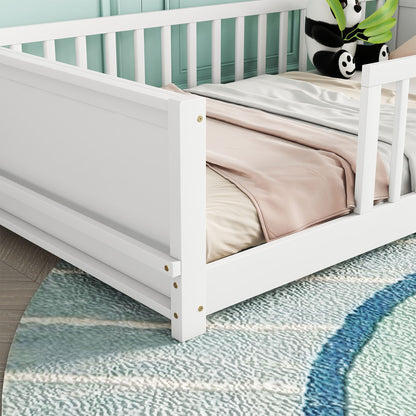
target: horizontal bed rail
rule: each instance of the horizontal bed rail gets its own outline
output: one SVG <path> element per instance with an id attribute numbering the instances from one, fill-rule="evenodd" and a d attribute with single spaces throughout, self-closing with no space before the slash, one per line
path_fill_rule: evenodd
<path id="1" fill-rule="evenodd" d="M 235 19 L 235 81 L 244 78 L 244 49 L 245 17 L 258 16 L 257 57 L 257 75 L 266 73 L 267 19 L 269 13 L 280 13 L 279 22 L 279 39 L 274 40 L 279 46 L 279 72 L 285 72 L 287 68 L 289 12 L 300 10 L 299 69 L 303 72 L 307 67 L 307 55 L 304 31 L 306 0 L 299 0 L 295 2 L 291 0 L 258 0 L 235 3 L 186 8 L 79 20 L 25 26 L 0 29 L 0 46 L 9 46 L 15 50 L 22 51 L 22 43 L 43 42 L 43 54 L 46 59 L 56 60 L 55 40 L 71 38 L 75 38 L 76 65 L 87 69 L 87 36 L 96 35 L 104 35 L 105 72 L 112 75 L 117 75 L 117 33 L 129 31 L 133 31 L 134 47 L 135 81 L 144 83 L 146 78 L 145 69 L 145 44 L 144 29 L 161 28 L 161 36 L 162 86 L 172 82 L 172 66 L 171 27 L 177 25 L 187 25 L 187 83 L 189 88 L 197 85 L 197 22 L 211 22 L 212 34 L 211 56 L 212 60 L 212 82 L 217 83 L 221 82 L 221 22 L 225 19 Z"/>
<path id="2" fill-rule="evenodd" d="M 51 228 L 49 224 L 54 224 L 54 231 L 50 231 L 57 238 L 85 252 L 89 252 L 93 257 L 98 258 L 104 256 L 109 264 L 125 264 L 133 258 L 137 266 L 143 264 L 158 272 L 163 272 L 173 278 L 181 274 L 181 265 L 179 260 L 173 258 L 162 251 L 126 235 L 79 212 L 4 177 L 0 176 L 0 205 L 2 209 L 24 220 L 30 211 L 31 221 L 41 229 Z M 96 250 L 91 251 L 92 244 L 89 240 L 92 236 L 97 241 Z M 131 275 L 132 269 L 126 268 L 125 273 Z M 55 227 L 58 222 L 61 227 Z M 32 219 L 36 215 L 37 221 Z"/>
<path id="3" fill-rule="evenodd" d="M 209 21 L 281 12 L 306 8 L 307 0 L 299 0 L 295 2 L 291 0 L 256 0 L 237 3 L 195 7 L 131 14 L 94 18 L 30 25 L 25 26 L 24 32 L 20 26 L 0 29 L 0 42 L 1 46 L 48 40 L 53 40 L 101 34 L 114 32 L 131 31 L 139 28 L 143 29 Z"/>
<path id="4" fill-rule="evenodd" d="M 379 135 L 381 92 L 382 85 L 389 83 L 396 82 L 395 114 L 394 120 L 389 185 L 389 202 L 397 202 L 400 198 L 406 131 L 409 87 L 409 79 L 416 77 L 416 55 L 363 66 L 361 89 L 360 118 L 358 140 L 357 168 L 355 185 L 356 213 L 363 214 L 373 209 L 376 171 L 377 151 L 377 146 Z"/>

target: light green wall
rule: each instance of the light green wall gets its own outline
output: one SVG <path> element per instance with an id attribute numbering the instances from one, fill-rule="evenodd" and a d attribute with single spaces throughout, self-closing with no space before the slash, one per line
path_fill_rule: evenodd
<path id="1" fill-rule="evenodd" d="M 235 2 L 240 0 L 43 0 L 0 0 L 0 27 L 104 16 L 206 5 Z M 161 85 L 160 59 L 160 29 L 150 29 L 145 31 L 146 51 L 146 82 L 153 85 Z M 172 27 L 173 81 L 181 87 L 186 84 L 186 27 Z M 198 41 L 198 80 L 200 82 L 210 82 L 210 54 L 205 53 L 211 46 L 211 31 L 208 22 L 197 25 Z M 233 59 L 234 31 L 234 21 L 228 20 L 222 22 L 222 67 L 223 81 L 233 81 L 234 67 Z M 134 79 L 133 52 L 133 34 L 126 32 L 117 35 L 119 75 L 128 79 Z M 246 18 L 245 37 L 245 70 L 246 76 L 255 74 L 257 50 L 257 18 Z M 277 44 L 279 25 L 278 14 L 268 16 L 267 72 L 276 72 L 278 65 L 278 51 Z M 290 15 L 288 50 L 288 70 L 297 70 L 299 13 L 295 12 Z M 88 58 L 88 65 L 91 70 L 103 71 L 103 48 L 101 35 L 87 38 Z M 57 41 L 57 60 L 75 64 L 75 48 L 73 39 Z M 41 44 L 28 44 L 24 46 L 24 51 L 39 55 L 43 54 Z M 369 11 L 374 11 L 375 0 L 369 4 Z"/>

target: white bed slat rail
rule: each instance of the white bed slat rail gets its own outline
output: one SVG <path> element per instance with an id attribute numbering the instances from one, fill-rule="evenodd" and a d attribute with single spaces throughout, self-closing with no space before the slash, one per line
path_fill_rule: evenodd
<path id="1" fill-rule="evenodd" d="M 211 50 L 212 72 L 212 83 L 216 84 L 221 83 L 221 20 L 213 20 L 211 24 L 212 28 L 212 45 Z"/>
<path id="2" fill-rule="evenodd" d="M 187 26 L 187 80 L 188 88 L 195 87 L 197 84 L 197 28 L 196 23 L 189 23 Z"/>
<path id="3" fill-rule="evenodd" d="M 135 67 L 135 80 L 141 83 L 145 83 L 145 50 L 144 33 L 144 29 L 138 29 L 134 31 L 134 45 Z"/>
<path id="4" fill-rule="evenodd" d="M 262 75 L 266 73 L 266 58 L 267 36 L 267 14 L 262 14 L 258 16 L 258 32 L 257 55 L 257 75 Z"/>
<path id="5" fill-rule="evenodd" d="M 55 41 L 53 40 L 48 40 L 43 42 L 43 48 L 44 56 L 46 59 L 55 61 L 56 60 Z"/>
<path id="6" fill-rule="evenodd" d="M 105 33 L 105 71 L 107 74 L 117 76 L 117 63 L 116 40 L 116 32 Z"/>
<path id="7" fill-rule="evenodd" d="M 171 57 L 171 26 L 163 26 L 161 29 L 161 51 L 162 73 L 162 86 L 165 86 L 171 83 L 172 70 Z"/>
<path id="8" fill-rule="evenodd" d="M 185 8 L 166 11 L 160 11 L 77 20 L 26 26 L 23 32 L 20 27 L 0 28 L 0 45 L 2 46 L 56 39 L 73 38 L 79 36 L 97 35 L 112 32 L 119 32 L 158 27 L 179 25 L 194 22 L 205 22 L 220 19 L 225 19 L 250 16 L 254 16 L 285 11 L 306 9 L 307 0 L 297 0 L 294 5 L 293 0 L 255 0 L 253 1 L 245 1 L 237 3 Z"/>
<path id="9" fill-rule="evenodd" d="M 286 72 L 287 68 L 287 58 L 288 44 L 287 46 L 288 38 L 288 12 L 280 12 L 279 35 L 279 73 Z"/>
<path id="10" fill-rule="evenodd" d="M 382 85 L 393 82 L 397 82 L 396 101 L 396 112 L 394 124 L 392 159 L 390 178 L 390 190 L 389 201 L 396 203 L 400 200 L 401 183 L 406 124 L 409 87 L 409 79 L 416 77 L 416 55 L 363 66 L 362 76 L 361 103 L 358 143 L 357 167 L 355 187 L 356 213 L 363 214 L 373 209 L 377 152 L 377 144 L 379 132 L 379 113 Z"/>
<path id="11" fill-rule="evenodd" d="M 391 168 L 390 172 L 389 189 L 389 202 L 395 202 L 400 199 L 401 191 L 403 163 L 404 152 L 406 131 L 406 124 L 408 104 L 409 84 L 410 84 L 409 80 L 404 80 L 397 83 L 396 94 L 394 136 L 392 150 Z"/>
<path id="12" fill-rule="evenodd" d="M 359 214 L 363 214 L 369 211 L 373 208 L 375 185 L 377 154 L 377 149 L 379 126 L 379 112 L 381 100 L 381 86 L 376 86 L 371 88 L 362 86 L 361 93 L 360 119 L 359 128 L 359 136 L 356 175 L 355 191 L 356 207 L 355 212 Z"/>
<path id="13" fill-rule="evenodd" d="M 10 45 L 10 49 L 13 50 L 20 52 L 22 52 L 22 45 L 20 44 L 16 44 L 14 45 Z"/>
<path id="14" fill-rule="evenodd" d="M 362 9 L 362 16 L 365 16 L 366 14 L 367 5 L 364 1 L 361 5 Z M 364 44 L 364 41 L 360 40 L 359 39 L 358 44 Z"/>
<path id="15" fill-rule="evenodd" d="M 162 32 L 161 40 L 162 46 L 162 84 L 166 85 L 172 81 L 171 44 L 171 26 L 184 24 L 188 25 L 188 48 L 189 86 L 196 85 L 197 74 L 196 57 L 193 53 L 196 49 L 196 22 L 212 22 L 212 81 L 217 84 L 221 80 L 221 22 L 226 19 L 235 18 L 236 45 L 235 56 L 235 79 L 242 79 L 244 75 L 244 22 L 246 16 L 258 16 L 258 56 L 257 69 L 259 74 L 266 73 L 267 13 L 280 13 L 280 47 L 279 72 L 287 70 L 288 11 L 301 10 L 301 29 L 304 24 L 304 11 L 308 0 L 297 0 L 294 4 L 293 0 L 255 0 L 236 3 L 187 8 L 95 18 L 27 26 L 22 31 L 20 27 L 0 28 L 0 46 L 20 45 L 39 41 L 44 42 L 45 58 L 56 60 L 54 41 L 60 39 L 75 38 L 76 58 L 77 67 L 87 68 L 86 45 L 86 37 L 92 35 L 104 35 L 105 51 L 105 73 L 117 76 L 117 59 L 116 36 L 117 32 L 134 31 L 135 79 L 140 82 L 145 82 L 144 53 L 144 29 L 160 27 Z M 301 39 L 299 63 L 302 69 L 306 69 L 306 49 Z M 13 46 L 12 49 L 20 47 Z"/>
<path id="16" fill-rule="evenodd" d="M 235 19 L 235 81 L 244 79 L 244 42 L 245 38 L 244 34 L 245 22 L 245 18 L 240 16 Z"/>
<path id="17" fill-rule="evenodd" d="M 300 16 L 299 47 L 299 71 L 306 72 L 307 70 L 307 57 L 308 59 L 307 52 L 306 43 L 305 26 L 306 10 L 304 9 L 300 11 Z"/>
<path id="18" fill-rule="evenodd" d="M 77 66 L 82 68 L 87 69 L 87 50 L 86 37 L 84 36 L 80 36 L 75 38 L 76 63 Z"/>
<path id="19" fill-rule="evenodd" d="M 362 10 L 362 16 L 365 16 L 366 14 L 367 5 L 366 2 L 362 2 L 361 4 Z"/>

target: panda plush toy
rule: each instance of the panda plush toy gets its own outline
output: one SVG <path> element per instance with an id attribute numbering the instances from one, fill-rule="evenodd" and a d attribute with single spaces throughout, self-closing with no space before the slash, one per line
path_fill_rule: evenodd
<path id="1" fill-rule="evenodd" d="M 357 38 L 367 40 L 363 30 L 358 28 L 363 16 L 363 9 L 358 0 L 338 0 L 343 10 L 345 17 L 345 29 L 341 31 L 337 20 L 328 0 L 309 0 L 307 6 L 305 27 L 308 56 L 318 71 L 327 76 L 342 78 L 351 78 L 356 70 L 360 70 L 364 64 L 387 60 L 389 55 L 389 50 L 386 44 L 378 44 L 364 45 L 358 44 Z"/>

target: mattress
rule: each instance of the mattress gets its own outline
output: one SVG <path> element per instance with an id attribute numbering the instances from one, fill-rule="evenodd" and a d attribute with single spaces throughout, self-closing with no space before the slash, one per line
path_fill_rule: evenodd
<path id="1" fill-rule="evenodd" d="M 235 185 L 208 167 L 207 169 L 207 262 L 211 262 L 236 253 L 248 248 L 264 243 L 265 239 L 256 209 L 250 199 Z M 290 72 L 275 76 L 287 79 L 291 79 L 310 84 L 357 100 L 360 95 L 360 88 L 359 75 L 351 80 L 336 79 L 312 73 Z M 411 191 L 411 182 L 408 164 L 406 162 L 403 171 L 402 195 Z M 382 103 L 387 104 L 393 104 L 395 95 L 394 86 L 389 86 L 382 91 Z M 379 142 L 379 153 L 388 169 L 390 157 L 390 147 L 387 143 Z M 416 106 L 416 95 L 409 95 L 409 106 Z M 411 91 L 416 93 L 416 83 L 412 81 Z M 250 84 L 256 83 L 256 78 L 250 78 Z"/>

